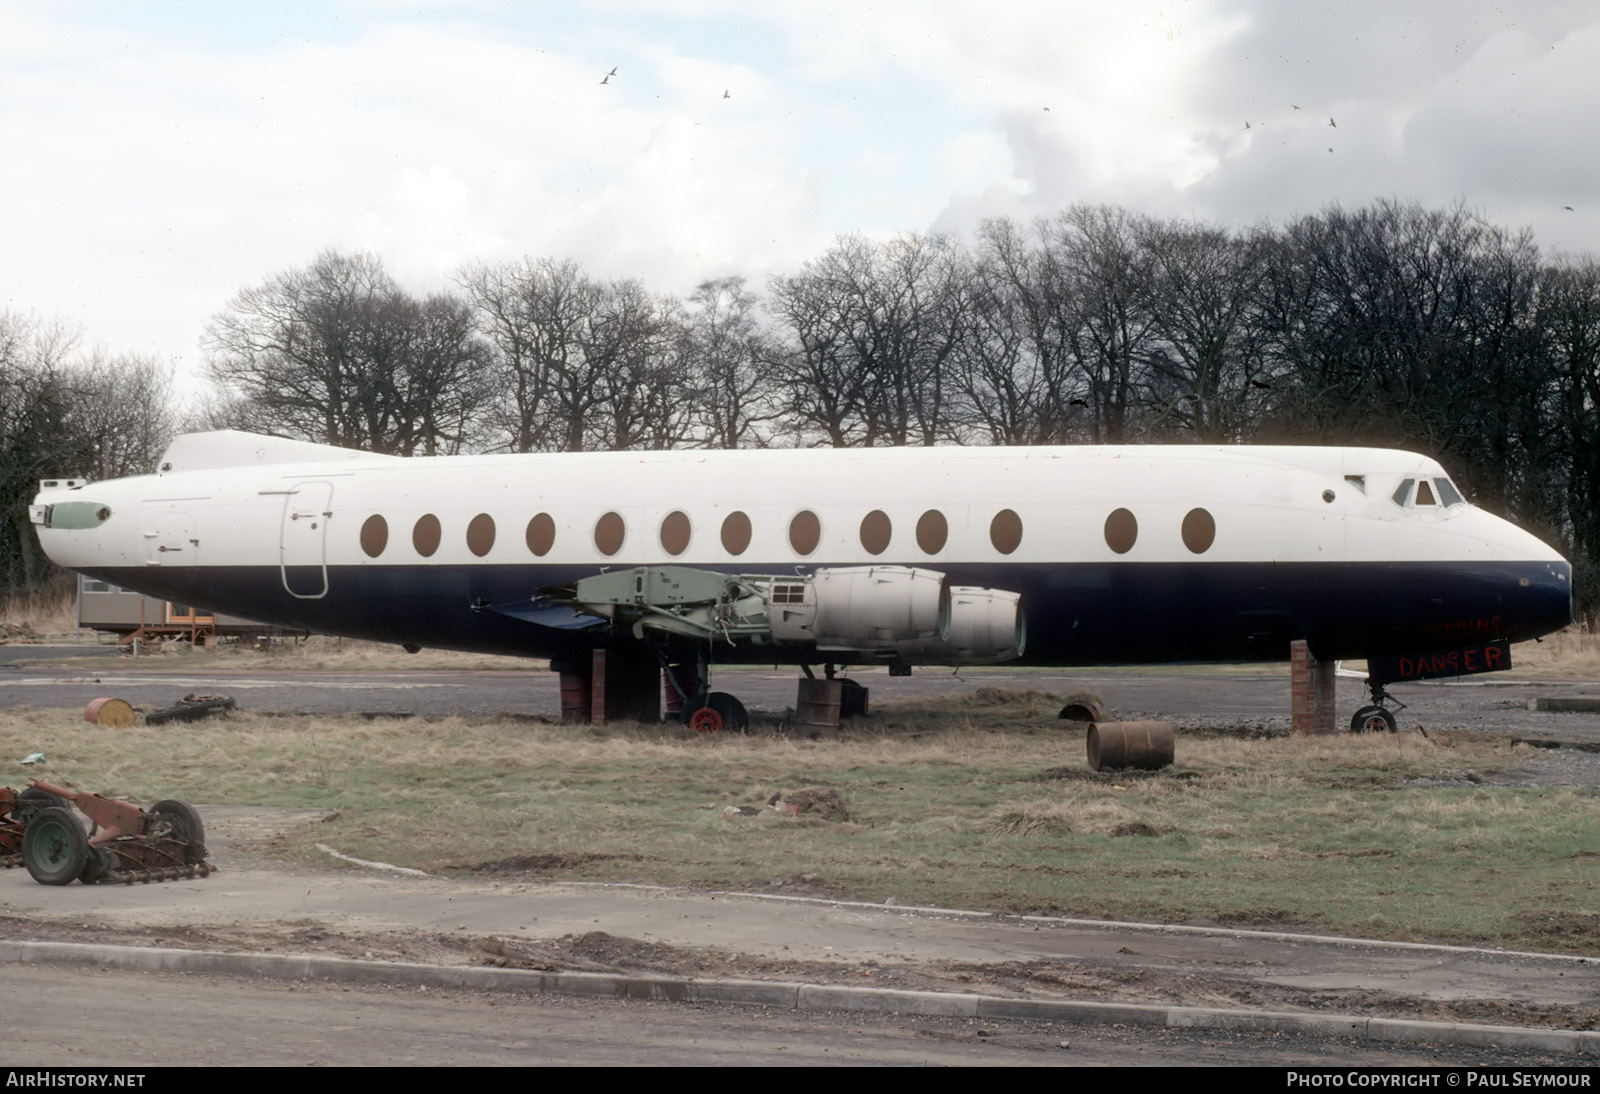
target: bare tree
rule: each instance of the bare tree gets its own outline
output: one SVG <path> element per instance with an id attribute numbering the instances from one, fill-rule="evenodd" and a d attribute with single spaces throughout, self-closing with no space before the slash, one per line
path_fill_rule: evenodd
<path id="1" fill-rule="evenodd" d="M 67 428 L 73 398 L 65 370 L 77 336 L 65 325 L 0 310 L 0 587 L 8 590 L 37 585 L 51 568 L 39 548 L 27 513 L 41 476 L 88 473 L 87 454 Z"/>
<path id="2" fill-rule="evenodd" d="M 823 274 L 809 262 L 793 277 L 773 277 L 771 284 L 772 310 L 793 336 L 773 356 L 774 373 L 785 392 L 783 410 L 801 436 L 812 430 L 819 430 L 825 442 L 832 447 L 847 447 L 862 443 L 867 382 L 857 366 L 842 319 L 847 305 L 843 286 Z"/>
<path id="3" fill-rule="evenodd" d="M 463 443 L 482 397 L 487 350 L 477 342 L 463 305 L 444 296 L 417 302 L 398 288 L 374 256 L 326 252 L 305 269 L 289 271 L 239 295 L 208 324 L 205 336 L 209 373 L 242 427 L 278 432 L 336 445 L 404 454 L 456 450 Z"/>
<path id="4" fill-rule="evenodd" d="M 1053 337 L 1059 338 L 1083 382 L 1084 397 L 1091 416 L 1088 439 L 1096 443 L 1118 443 L 1133 439 L 1130 425 L 1136 402 L 1136 377 L 1155 330 L 1151 306 L 1151 260 L 1139 242 L 1148 222 L 1117 207 L 1077 206 L 1038 226 L 1043 250 L 1043 291 L 1056 295 Z"/>
<path id="5" fill-rule="evenodd" d="M 684 329 L 700 442 L 709 448 L 732 449 L 763 443 L 759 430 L 777 416 L 777 396 L 770 371 L 777 352 L 776 341 L 759 324 L 757 297 L 746 289 L 744 278 L 732 277 L 701 283 L 688 301 L 689 312 Z"/>
<path id="6" fill-rule="evenodd" d="M 154 472 L 162 453 L 179 427 L 179 411 L 173 399 L 172 368 L 144 355 L 95 353 L 88 359 L 65 368 L 60 375 L 69 395 L 66 421 L 62 426 L 82 455 L 72 468 L 93 478 L 102 479 Z"/>
<path id="7" fill-rule="evenodd" d="M 1264 249 L 1257 233 L 1234 236 L 1217 227 L 1152 221 L 1143 224 L 1139 242 L 1149 261 L 1149 307 L 1152 325 L 1141 372 L 1146 433 L 1208 443 L 1236 442 L 1250 434 L 1273 386 L 1269 366 L 1263 355 L 1256 305 L 1264 275 Z"/>
<path id="8" fill-rule="evenodd" d="M 966 263 L 960 249 L 943 238 L 908 234 L 886 243 L 874 243 L 858 236 L 841 236 L 823 257 L 804 265 L 799 275 L 772 280 L 773 309 L 795 338 L 779 361 L 792 390 L 789 412 L 804 428 L 819 427 L 833 446 L 917 443 L 927 445 L 954 439 L 958 435 L 950 398 L 950 362 L 970 320 L 965 289 Z"/>
<path id="9" fill-rule="evenodd" d="M 674 298 L 649 294 L 638 281 L 627 280 L 608 283 L 599 294 L 599 304 L 586 325 L 582 347 L 585 372 L 597 397 L 587 431 L 592 447 L 612 450 L 673 448 L 685 443 L 691 434 L 693 410 L 690 390 L 689 363 L 680 306 Z"/>

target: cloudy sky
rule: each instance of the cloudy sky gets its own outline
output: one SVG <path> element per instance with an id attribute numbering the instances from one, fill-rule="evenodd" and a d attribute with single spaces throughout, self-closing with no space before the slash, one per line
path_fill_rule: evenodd
<path id="1" fill-rule="evenodd" d="M 657 291 L 689 292 L 702 279 L 741 273 L 759 282 L 821 252 L 839 232 L 970 231 L 984 216 L 1045 216 L 1075 202 L 1113 202 L 1141 212 L 1241 225 L 1393 196 L 1437 207 L 1461 200 L 1501 225 L 1531 228 L 1544 249 L 1600 253 L 1600 144 L 1589 127 L 1600 100 L 1600 7 L 1588 2 L 1456 0 L 1091 0 L 805 0 L 595 0 L 588 2 L 318 0 L 314 3 L 0 2 L 0 307 L 78 323 L 88 345 L 158 355 L 193 371 L 203 324 L 239 290 L 329 249 L 372 251 L 413 292 L 445 288 L 461 263 L 531 256 L 573 257 L 593 275 L 639 277 Z"/>

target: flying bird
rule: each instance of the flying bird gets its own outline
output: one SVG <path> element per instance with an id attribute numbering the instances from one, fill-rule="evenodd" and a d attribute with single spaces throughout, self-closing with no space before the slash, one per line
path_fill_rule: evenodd
<path id="1" fill-rule="evenodd" d="M 727 99 L 731 98 L 730 92 L 725 89 L 724 94 L 722 98 Z"/>
<path id="2" fill-rule="evenodd" d="M 1334 119 L 1330 116 L 1328 125 L 1331 127 L 1337 127 Z"/>
<path id="3" fill-rule="evenodd" d="M 1299 105 L 1291 104 L 1292 109 L 1298 111 L 1302 109 Z"/>
<path id="4" fill-rule="evenodd" d="M 613 67 L 603 78 L 600 82 L 601 85 L 607 85 L 611 77 L 617 74 L 617 67 Z"/>
<path id="5" fill-rule="evenodd" d="M 1244 125 L 1244 128 L 1248 130 L 1249 129 L 1251 128 L 1251 125 L 1247 120 Z"/>
<path id="6" fill-rule="evenodd" d="M 1575 211 L 1573 206 L 1566 205 L 1562 208 L 1567 211 Z"/>

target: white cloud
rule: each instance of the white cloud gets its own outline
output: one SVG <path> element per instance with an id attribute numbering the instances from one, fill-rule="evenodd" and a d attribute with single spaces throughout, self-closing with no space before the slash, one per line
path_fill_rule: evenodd
<path id="1" fill-rule="evenodd" d="M 1585 137 L 1599 79 L 1600 17 L 1576 2 L 1506 9 L 1487 0 L 1394 5 L 1365 0 L 1286 5 L 1265 0 L 1137 0 L 1128 4 L 799 0 L 759 7 L 719 0 L 643 5 L 335 4 L 308 11 L 146 5 L 102 9 L 0 3 L 0 225 L 8 261 L 0 265 L 0 303 L 78 319 L 108 347 L 194 357 L 202 325 L 236 290 L 332 248 L 373 250 L 413 290 L 440 289 L 461 262 L 537 255 L 572 257 L 599 276 L 638 276 L 654 289 L 684 292 L 705 277 L 742 273 L 757 281 L 818 253 L 836 233 L 972 228 L 982 216 L 1048 214 L 1079 200 L 1241 224 L 1390 195 L 1440 206 L 1461 198 L 1507 224 L 1532 223 L 1548 246 L 1600 248 L 1596 148 Z"/>

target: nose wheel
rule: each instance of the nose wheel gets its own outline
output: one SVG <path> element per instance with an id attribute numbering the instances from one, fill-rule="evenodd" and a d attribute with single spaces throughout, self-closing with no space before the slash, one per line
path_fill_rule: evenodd
<path id="1" fill-rule="evenodd" d="M 1371 705 L 1358 709 L 1351 721 L 1351 731 L 1355 733 L 1397 733 L 1397 722 L 1392 712 L 1382 706 Z"/>
<path id="2" fill-rule="evenodd" d="M 1358 709 L 1351 721 L 1351 733 L 1396 733 L 1398 729 L 1397 721 L 1393 712 L 1388 707 L 1389 703 L 1399 709 L 1405 709 L 1405 704 L 1399 702 L 1387 693 L 1382 683 L 1375 681 L 1369 676 L 1367 683 L 1371 696 L 1371 703 Z"/>

